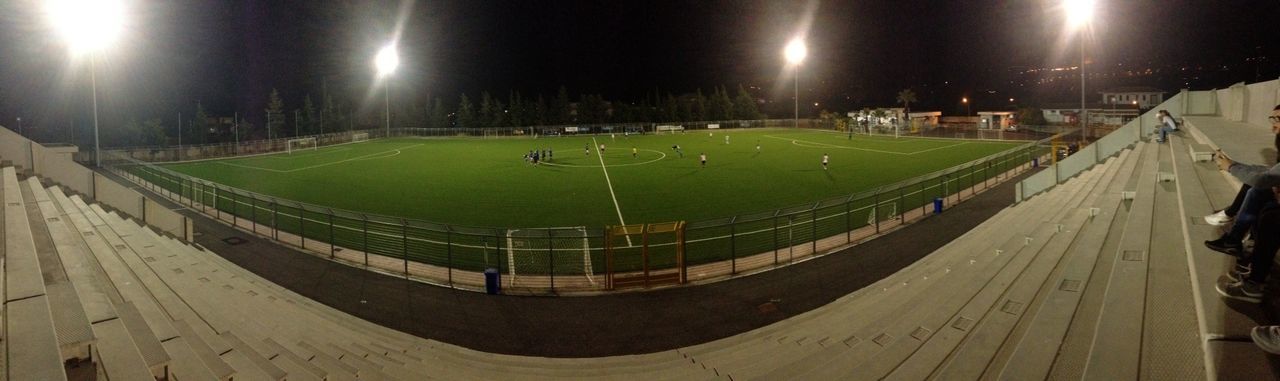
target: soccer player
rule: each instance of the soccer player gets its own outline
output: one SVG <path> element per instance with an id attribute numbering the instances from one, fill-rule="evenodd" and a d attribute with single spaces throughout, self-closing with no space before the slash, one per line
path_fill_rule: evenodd
<path id="1" fill-rule="evenodd" d="M 585 156 L 589 156 L 590 154 L 590 145 L 588 144 L 586 145 L 584 145 L 584 152 Z"/>
<path id="2" fill-rule="evenodd" d="M 553 150 L 550 148 L 548 148 L 547 151 L 547 159 L 549 160 L 553 158 Z"/>
<path id="3" fill-rule="evenodd" d="M 633 147 L 632 151 L 633 157 L 633 158 L 637 158 L 637 154 L 638 154 L 637 148 Z"/>
<path id="4" fill-rule="evenodd" d="M 761 151 L 761 147 L 759 141 L 757 141 L 756 150 L 758 152 L 760 152 Z"/>
<path id="5" fill-rule="evenodd" d="M 680 146 L 678 144 L 672 146 L 673 151 L 675 151 L 682 159 L 683 157 L 683 152 Z"/>
<path id="6" fill-rule="evenodd" d="M 603 155 L 606 149 L 605 144 L 600 144 L 599 150 L 601 155 Z"/>
<path id="7" fill-rule="evenodd" d="M 728 145 L 729 143 L 730 145 L 730 136 L 726 134 L 724 137 L 724 144 Z"/>
<path id="8" fill-rule="evenodd" d="M 828 154 L 824 153 L 822 157 L 822 165 L 824 170 L 827 170 L 829 161 L 829 157 Z"/>
<path id="9" fill-rule="evenodd" d="M 701 165 L 704 169 L 707 161 L 707 159 L 705 153 L 700 153 L 700 157 Z"/>

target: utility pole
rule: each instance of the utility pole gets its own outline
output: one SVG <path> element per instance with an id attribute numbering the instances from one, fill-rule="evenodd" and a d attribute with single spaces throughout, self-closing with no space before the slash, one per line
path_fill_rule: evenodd
<path id="1" fill-rule="evenodd" d="M 238 116 L 238 112 L 235 112 L 233 119 L 233 130 L 235 138 L 234 154 L 238 154 L 239 143 L 238 132 L 238 127 L 239 121 Z"/>

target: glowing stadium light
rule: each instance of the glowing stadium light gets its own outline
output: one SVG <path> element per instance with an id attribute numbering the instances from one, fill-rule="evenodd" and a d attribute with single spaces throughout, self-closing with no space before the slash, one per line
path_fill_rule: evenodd
<path id="1" fill-rule="evenodd" d="M 45 10 L 50 22 L 67 42 L 74 53 L 92 53 L 107 47 L 120 36 L 124 23 L 124 6 L 120 0 L 52 0 L 45 3 Z"/>
<path id="2" fill-rule="evenodd" d="M 788 63 L 795 65 L 799 64 L 807 57 L 807 48 L 803 39 L 797 37 L 791 40 L 786 46 L 784 50 L 784 55 Z"/>
<path id="3" fill-rule="evenodd" d="M 1095 0 L 1064 0 L 1062 4 L 1067 13 L 1068 19 L 1068 25 L 1073 28 L 1079 28 L 1087 24 L 1091 21 L 1093 13 Z"/>
<path id="4" fill-rule="evenodd" d="M 399 60 L 397 50 L 394 44 L 389 44 L 379 50 L 375 57 L 375 66 L 380 77 L 384 77 L 393 73 L 399 64 Z"/>
<path id="5" fill-rule="evenodd" d="M 45 10 L 48 20 L 67 42 L 73 54 L 88 54 L 90 59 L 90 67 L 91 87 L 93 95 L 94 151 L 95 164 L 100 167 L 100 149 L 94 56 L 111 44 L 118 38 L 124 28 L 125 20 L 125 9 L 121 0 L 50 0 L 45 3 Z"/>
<path id="6" fill-rule="evenodd" d="M 798 106 L 799 102 L 798 89 L 799 67 L 801 63 L 807 55 L 807 50 L 804 41 L 801 37 L 795 37 L 784 47 L 784 56 L 786 60 L 793 68 L 794 72 L 793 74 L 795 81 L 794 118 L 794 127 L 798 128 Z"/>

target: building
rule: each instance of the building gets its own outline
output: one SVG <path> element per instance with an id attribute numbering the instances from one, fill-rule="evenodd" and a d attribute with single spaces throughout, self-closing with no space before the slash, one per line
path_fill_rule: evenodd
<path id="1" fill-rule="evenodd" d="M 1126 104 L 1088 104 L 1089 124 L 1121 125 L 1137 117 L 1140 113 L 1139 106 L 1132 103 Z M 1051 124 L 1079 124 L 1080 107 L 1078 103 L 1061 103 L 1057 104 L 1047 104 L 1041 109 L 1047 122 Z"/>
<path id="2" fill-rule="evenodd" d="M 1155 107 L 1164 101 L 1164 92 L 1158 89 L 1149 87 L 1117 87 L 1101 91 L 1103 104 L 1112 105 L 1131 105 L 1135 104 L 1142 109 L 1147 109 Z"/>
<path id="3" fill-rule="evenodd" d="M 983 111 L 978 113 L 979 118 L 978 129 L 1008 129 L 1013 123 L 1013 121 L 1016 117 L 1016 113 L 1011 111 Z"/>

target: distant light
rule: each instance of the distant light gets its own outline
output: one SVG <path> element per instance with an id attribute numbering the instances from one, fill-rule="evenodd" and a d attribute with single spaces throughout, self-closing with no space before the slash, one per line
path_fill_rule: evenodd
<path id="1" fill-rule="evenodd" d="M 1009 98 L 1009 102 L 1014 102 L 1014 98 Z"/>
<path id="2" fill-rule="evenodd" d="M 120 0 L 53 0 L 46 2 L 45 9 L 49 21 L 63 36 L 69 44 L 73 53 L 91 53 L 102 49 L 114 42 L 121 33 L 124 22 L 124 6 Z"/>
<path id="3" fill-rule="evenodd" d="M 1068 25 L 1072 28 L 1078 28 L 1083 26 L 1091 21 L 1094 7 L 1095 0 L 1063 0 L 1063 6 L 1067 13 L 1068 17 Z"/>
<path id="4" fill-rule="evenodd" d="M 968 103 L 968 101 L 967 97 L 962 97 L 962 103 Z"/>
<path id="5" fill-rule="evenodd" d="M 375 58 L 375 63 L 378 74 L 381 78 L 387 76 L 393 73 L 399 64 L 399 60 L 397 50 L 394 44 L 390 44 L 380 49 Z"/>
<path id="6" fill-rule="evenodd" d="M 789 64 L 796 65 L 800 64 L 807 56 L 807 48 L 803 39 L 798 37 L 791 40 L 786 46 L 784 50 L 784 55 Z"/>
<path id="7" fill-rule="evenodd" d="M 815 107 L 819 106 L 819 104 L 820 103 L 816 102 L 814 104 Z"/>

